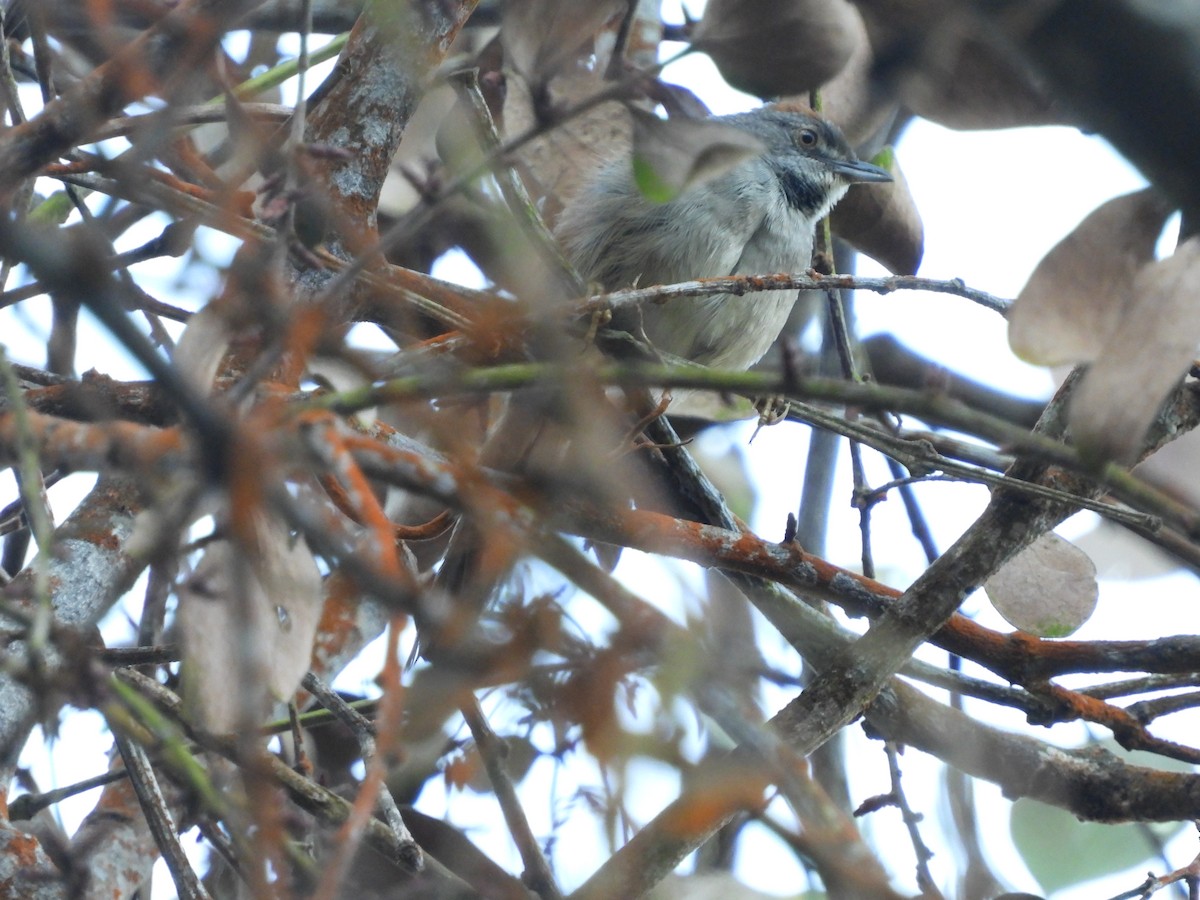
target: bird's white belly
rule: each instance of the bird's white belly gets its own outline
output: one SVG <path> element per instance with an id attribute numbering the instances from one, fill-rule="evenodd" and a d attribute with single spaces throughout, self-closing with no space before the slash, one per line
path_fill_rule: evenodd
<path id="1" fill-rule="evenodd" d="M 772 291 L 740 295 L 720 295 L 683 301 L 696 303 L 696 315 L 691 319 L 693 335 L 683 345 L 687 351 L 683 355 L 701 364 L 717 368 L 748 369 L 764 356 L 784 327 L 795 300 L 795 291 Z M 675 343 L 677 337 L 669 339 Z"/>
<path id="2" fill-rule="evenodd" d="M 687 349 L 681 355 L 712 367 L 747 369 L 762 358 L 782 331 L 796 299 L 796 291 L 770 291 L 737 295 L 727 294 L 682 301 L 696 304 L 696 316 L 690 320 L 690 334 L 662 335 L 664 340 Z M 810 266 L 812 247 L 811 224 L 789 207 L 776 207 L 746 244 L 731 274 L 766 274 L 803 272 Z"/>

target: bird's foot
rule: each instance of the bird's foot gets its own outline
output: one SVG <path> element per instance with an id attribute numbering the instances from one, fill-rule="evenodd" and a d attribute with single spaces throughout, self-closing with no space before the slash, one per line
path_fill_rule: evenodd
<path id="1" fill-rule="evenodd" d="M 632 448 L 638 448 L 661 449 L 661 445 L 656 444 L 645 437 L 643 433 L 646 427 L 653 421 L 666 413 L 672 400 L 671 392 L 666 390 L 652 409 L 645 411 L 629 430 L 626 435 L 625 446 Z"/>
<path id="2" fill-rule="evenodd" d="M 591 315 L 584 343 L 586 349 L 593 346 L 598 331 L 611 322 L 613 317 L 611 309 L 598 309 Z"/>
<path id="3" fill-rule="evenodd" d="M 754 406 L 758 413 L 758 420 L 756 429 L 750 439 L 751 443 L 762 428 L 772 426 L 787 418 L 790 407 L 790 401 L 785 397 L 777 395 L 756 399 Z"/>

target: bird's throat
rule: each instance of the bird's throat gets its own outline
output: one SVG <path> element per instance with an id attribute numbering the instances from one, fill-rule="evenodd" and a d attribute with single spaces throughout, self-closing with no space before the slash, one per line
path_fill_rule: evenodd
<path id="1" fill-rule="evenodd" d="M 807 217 L 814 220 L 824 215 L 833 205 L 843 192 L 835 192 L 832 186 L 827 181 L 815 179 L 809 173 L 790 167 L 772 166 L 786 203 Z"/>

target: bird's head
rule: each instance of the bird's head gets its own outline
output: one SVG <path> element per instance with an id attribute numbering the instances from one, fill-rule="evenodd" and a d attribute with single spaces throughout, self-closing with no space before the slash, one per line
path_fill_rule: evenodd
<path id="1" fill-rule="evenodd" d="M 859 159 L 837 127 L 806 108 L 790 104 L 776 104 L 722 118 L 725 122 L 753 134 L 765 146 L 761 158 L 778 178 L 781 192 L 789 205 L 815 220 L 825 215 L 853 183 L 892 181 L 892 176 L 883 168 Z"/>

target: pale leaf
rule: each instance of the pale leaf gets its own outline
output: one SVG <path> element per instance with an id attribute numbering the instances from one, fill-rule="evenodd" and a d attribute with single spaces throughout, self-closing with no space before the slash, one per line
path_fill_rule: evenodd
<path id="1" fill-rule="evenodd" d="M 265 712 L 268 696 L 285 700 L 295 692 L 309 665 L 322 605 L 322 582 L 314 558 L 302 540 L 293 541 L 284 528 L 275 524 L 259 523 L 255 552 L 244 554 L 226 541 L 215 541 L 207 545 L 194 571 L 177 589 L 179 604 L 177 623 L 183 639 L 185 696 L 205 726 L 216 731 L 230 731 L 248 716 L 255 717 Z"/>
<path id="2" fill-rule="evenodd" d="M 819 87 L 839 73 L 866 36 L 857 10 L 845 0 L 709 0 L 693 36 L 693 47 L 707 53 L 730 85 L 761 98 L 777 98 L 784 95 L 801 93 Z"/>
<path id="3" fill-rule="evenodd" d="M 1112 199 L 1092 212 L 1042 259 L 1018 297 L 1009 316 L 1009 343 L 1015 354 L 1032 363 L 1046 365 L 1091 361 L 1107 345 L 1120 329 L 1134 295 L 1133 282 L 1140 269 L 1154 259 L 1155 245 L 1172 207 L 1155 192 L 1147 189 Z"/>
<path id="4" fill-rule="evenodd" d="M 1174 255 L 1144 268 L 1133 283 L 1128 312 L 1083 379 L 1068 411 L 1071 434 L 1081 452 L 1094 461 L 1130 462 L 1141 448 L 1147 430 L 1170 391 L 1186 373 L 1200 343 L 1200 237 L 1194 237 L 1179 245 Z"/>
<path id="5" fill-rule="evenodd" d="M 265 697 L 260 684 L 242 677 L 238 656 L 239 637 L 244 626 L 232 601 L 232 577 L 236 562 L 232 548 L 227 542 L 214 542 L 208 546 L 190 577 L 177 588 L 178 604 L 177 624 L 184 647 L 182 670 L 183 694 L 190 710 L 205 727 L 220 733 L 235 729 L 243 705 L 256 710 L 262 706 Z"/>
<path id="6" fill-rule="evenodd" d="M 665 120 L 633 108 L 633 162 L 635 179 L 644 196 L 655 202 L 666 202 L 686 191 L 718 176 L 762 152 L 762 143 L 744 130 L 716 121 L 675 117 Z"/>
<path id="7" fill-rule="evenodd" d="M 312 650 L 323 606 L 323 581 L 314 557 L 304 540 L 290 536 L 286 528 L 274 522 L 262 525 L 256 572 L 261 590 L 265 633 L 268 637 L 267 678 L 268 687 L 274 699 L 287 700 L 293 695 L 310 665 Z"/>
<path id="8" fill-rule="evenodd" d="M 1021 630 L 1040 637 L 1062 637 L 1073 633 L 1090 617 L 1096 606 L 1098 592 L 1095 567 L 1090 558 L 1071 543 L 1053 533 L 1046 533 L 1019 553 L 987 580 L 985 590 L 992 604 L 1009 623 Z"/>
<path id="9" fill-rule="evenodd" d="M 183 379 L 200 393 L 206 395 L 212 391 L 214 379 L 231 340 L 231 328 L 224 308 L 219 303 L 210 303 L 190 318 L 174 349 L 173 356 L 175 365 Z"/>

